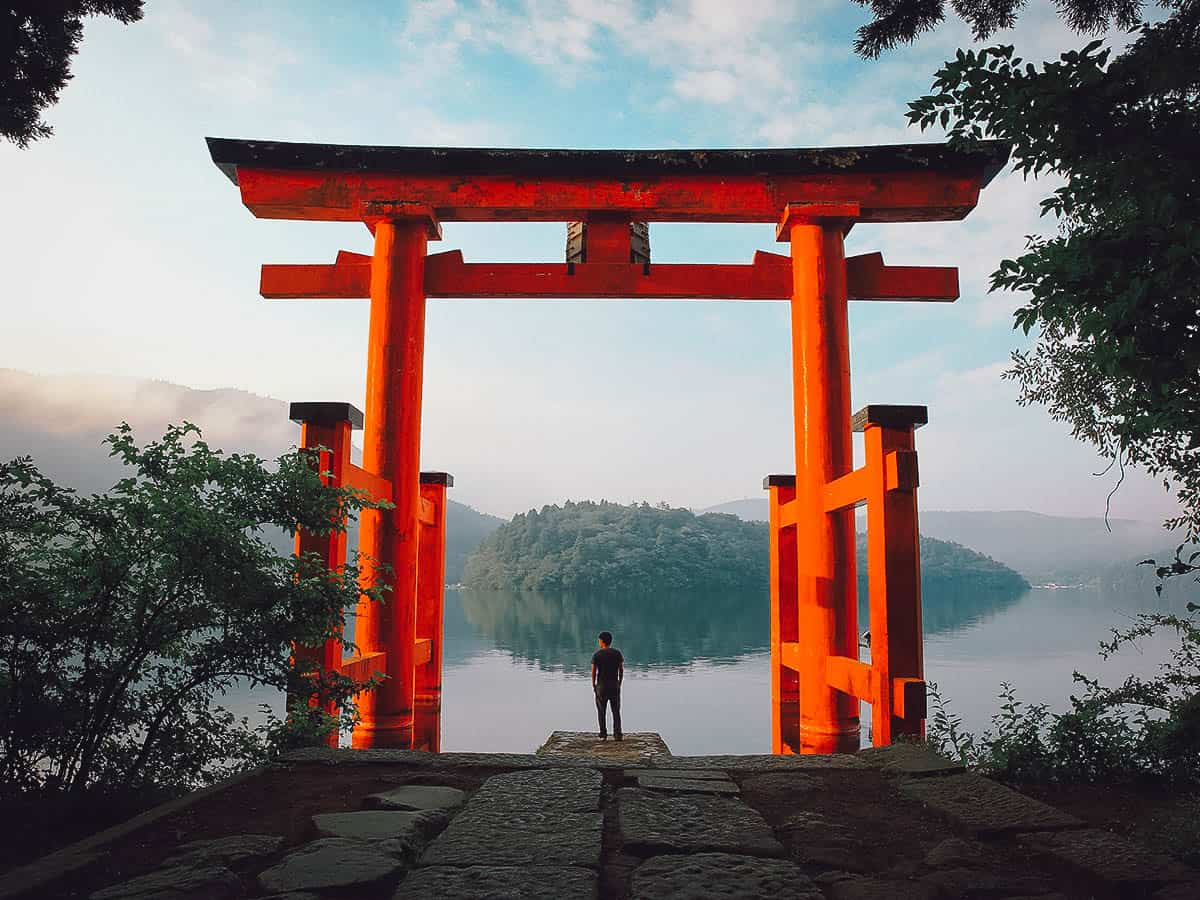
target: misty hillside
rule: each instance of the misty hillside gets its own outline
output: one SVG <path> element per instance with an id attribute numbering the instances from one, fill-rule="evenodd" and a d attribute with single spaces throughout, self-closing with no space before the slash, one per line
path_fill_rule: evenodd
<path id="1" fill-rule="evenodd" d="M 121 465 L 109 458 L 103 440 L 121 421 L 129 421 L 139 442 L 161 437 L 167 425 L 189 421 L 200 427 L 207 443 L 226 452 L 250 452 L 271 460 L 299 442 L 299 427 L 288 420 L 287 403 L 236 389 L 197 390 L 166 382 L 124 377 L 86 376 L 42 376 L 0 368 L 0 460 L 31 455 L 44 473 L 63 484 L 88 493 L 107 490 L 121 475 Z M 447 583 L 461 582 L 466 556 L 504 521 L 452 500 L 447 513 Z M 281 538 L 279 548 L 286 549 L 288 542 Z"/>
<path id="2" fill-rule="evenodd" d="M 1149 556 L 1166 559 L 1175 547 L 1170 536 L 1159 524 L 1111 518 L 1107 526 L 1102 518 L 1077 518 L 1053 516 L 1027 511 L 952 511 L 920 510 L 921 535 L 961 544 L 1015 569 L 1034 584 L 1069 584 L 1101 582 L 1139 588 L 1153 586 L 1153 575 L 1147 567 L 1136 568 L 1136 562 Z M 704 511 L 733 514 L 748 520 L 767 521 L 769 504 L 765 497 L 730 501 Z"/>

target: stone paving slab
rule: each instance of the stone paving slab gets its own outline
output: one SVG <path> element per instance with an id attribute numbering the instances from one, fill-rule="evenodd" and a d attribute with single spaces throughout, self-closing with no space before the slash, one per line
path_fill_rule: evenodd
<path id="1" fill-rule="evenodd" d="M 593 756 L 626 763 L 642 763 L 671 758 L 671 751 L 659 734 L 651 732 L 635 732 L 625 734 L 620 742 L 612 738 L 603 741 L 597 733 L 587 732 L 554 731 L 536 752 L 536 756 L 546 758 L 588 756 Z"/>
<path id="2" fill-rule="evenodd" d="M 687 856 L 666 855 L 651 858 L 635 870 L 631 881 L 630 900 L 674 900 L 681 897 L 690 900 L 715 900 L 732 897 L 747 898 L 769 898 L 773 900 L 824 900 L 820 890 L 795 864 L 784 860 L 719 853 L 700 853 Z"/>
<path id="3" fill-rule="evenodd" d="M 374 841 L 393 839 L 406 840 L 426 838 L 445 826 L 447 820 L 445 814 L 438 811 L 423 811 L 419 812 L 375 810 L 354 812 L 319 814 L 312 816 L 313 824 L 319 836 Z"/>
<path id="4" fill-rule="evenodd" d="M 1022 835 L 1019 841 L 1033 852 L 1048 856 L 1078 873 L 1095 880 L 1120 887 L 1124 891 L 1140 888 L 1160 886 L 1175 882 L 1194 882 L 1195 897 L 1200 897 L 1200 873 L 1162 854 L 1105 831 L 1091 828 L 1064 832 Z"/>
<path id="5" fill-rule="evenodd" d="M 1084 826 L 1081 821 L 1041 802 L 1023 795 L 983 776 L 968 773 L 935 778 L 909 778 L 900 783 L 900 791 L 938 811 L 959 824 L 977 833 L 1006 833 L 1078 828 Z"/>
<path id="6" fill-rule="evenodd" d="M 848 876 L 843 873 L 827 873 L 829 877 L 818 876 L 817 881 L 821 882 L 828 900 L 942 900 L 943 894 L 936 886 L 905 880 L 890 880 L 872 877 Z"/>
<path id="7" fill-rule="evenodd" d="M 471 866 L 466 868 L 435 866 L 415 870 L 401 883 L 391 900 L 594 900 L 598 895 L 598 879 L 595 872 L 581 867 L 527 866 Z"/>
<path id="8" fill-rule="evenodd" d="M 866 748 L 858 753 L 855 757 L 871 766 L 890 773 L 913 775 L 942 775 L 963 772 L 965 767 L 948 759 L 922 745 L 900 743 L 887 746 Z"/>
<path id="9" fill-rule="evenodd" d="M 632 768 L 623 770 L 623 777 L 635 779 L 645 776 L 652 776 L 666 778 L 684 778 L 694 780 L 732 780 L 726 771 L 715 769 L 684 769 L 662 768 Z"/>
<path id="10" fill-rule="evenodd" d="M 276 892 L 316 891 L 337 888 L 373 885 L 398 876 L 408 867 L 405 861 L 386 851 L 381 844 L 343 838 L 323 838 L 303 846 L 288 855 L 278 864 L 261 873 L 257 880 L 264 890 Z"/>
<path id="11" fill-rule="evenodd" d="M 586 812 L 600 810 L 601 773 L 594 770 L 555 769 L 553 770 L 513 772 L 489 777 L 475 794 L 461 815 L 484 806 L 505 805 L 520 810 L 532 807 L 552 807 L 561 811 Z"/>
<path id="12" fill-rule="evenodd" d="M 228 864 L 271 855 L 280 849 L 285 841 L 282 836 L 254 834 L 238 834 L 210 840 L 198 840 L 185 843 L 176 848 L 176 852 L 163 862 L 162 866 L 183 865 L 193 866 L 207 862 L 214 862 Z"/>
<path id="13" fill-rule="evenodd" d="M 637 780 L 638 786 L 642 788 L 664 791 L 713 794 L 720 795 L 738 795 L 740 790 L 736 784 L 730 780 L 700 779 L 691 779 L 676 777 L 662 777 L 654 775 L 642 775 Z"/>
<path id="14" fill-rule="evenodd" d="M 421 865 L 484 866 L 519 866 L 535 864 L 597 868 L 600 863 L 603 818 L 600 808 L 601 775 L 595 770 L 557 769 L 507 773 L 489 778 L 421 857 Z"/>
<path id="15" fill-rule="evenodd" d="M 464 791 L 454 787 L 430 785 L 403 785 L 393 789 L 369 795 L 364 799 L 363 806 L 373 809 L 410 811 L 435 810 L 447 810 L 457 808 L 464 803 L 466 795 Z"/>
<path id="16" fill-rule="evenodd" d="M 757 856 L 783 856 L 783 848 L 761 815 L 754 809 L 738 800 L 700 795 L 656 795 L 633 788 L 622 788 L 617 791 L 616 800 L 620 836 L 626 850 L 640 854 L 668 852 L 721 852 Z"/>
<path id="17" fill-rule="evenodd" d="M 89 896 L 89 900 L 229 900 L 241 896 L 241 886 L 239 878 L 225 866 L 213 864 L 199 867 L 187 865 L 166 867 L 116 885 L 96 891 Z"/>

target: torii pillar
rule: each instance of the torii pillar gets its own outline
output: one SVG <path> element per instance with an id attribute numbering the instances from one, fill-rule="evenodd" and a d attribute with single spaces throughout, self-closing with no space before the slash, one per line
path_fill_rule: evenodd
<path id="1" fill-rule="evenodd" d="M 382 604 L 361 600 L 356 613 L 356 642 L 363 653 L 387 650 L 389 678 L 376 690 L 360 694 L 358 709 L 361 719 L 351 738 L 355 747 L 411 747 L 416 684 L 411 676 L 415 663 L 420 514 L 420 454 L 425 315 L 424 269 L 428 238 L 441 238 L 438 226 L 430 211 L 400 208 L 381 211 L 367 221 L 374 231 L 374 250 L 370 263 L 370 301 L 363 468 L 391 483 L 393 510 L 363 510 L 360 534 L 360 554 L 364 557 L 365 577 L 388 590 Z"/>

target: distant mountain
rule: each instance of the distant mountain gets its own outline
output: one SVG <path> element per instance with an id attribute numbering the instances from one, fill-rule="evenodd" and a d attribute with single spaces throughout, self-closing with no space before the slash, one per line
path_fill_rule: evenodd
<path id="1" fill-rule="evenodd" d="M 1175 545 L 1159 524 L 1122 519 L 1084 518 L 1057 517 L 1028 511 L 952 511 L 920 510 L 921 535 L 961 544 L 1014 568 L 1032 583 L 1094 584 L 1104 588 L 1151 589 L 1155 579 L 1148 567 L 1136 568 L 1136 562 L 1148 557 L 1167 559 Z M 769 504 L 765 498 L 748 498 L 718 505 L 703 511 L 733 514 L 750 521 L 767 521 Z"/>
<path id="2" fill-rule="evenodd" d="M 93 376 L 44 376 L 0 368 L 0 460 L 31 455 L 43 472 L 60 483 L 86 493 L 105 491 L 121 476 L 122 466 L 109 457 L 103 439 L 123 421 L 129 421 L 139 442 L 161 437 L 167 425 L 189 421 L 199 426 L 207 443 L 228 452 L 250 452 L 271 460 L 299 442 L 299 428 L 288 420 L 287 403 L 236 389 L 197 390 L 167 382 L 136 378 Z M 447 583 L 461 582 L 467 555 L 504 521 L 452 500 L 447 513 Z M 275 542 L 283 550 L 289 546 L 285 535 Z"/>

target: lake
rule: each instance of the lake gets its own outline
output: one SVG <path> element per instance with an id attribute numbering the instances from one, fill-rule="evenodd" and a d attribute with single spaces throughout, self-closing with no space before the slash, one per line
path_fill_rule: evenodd
<path id="1" fill-rule="evenodd" d="M 622 713 L 625 731 L 658 731 L 676 755 L 770 753 L 771 733 L 767 596 L 683 597 L 554 596 L 447 591 L 445 665 L 441 727 L 443 751 L 532 752 L 554 730 L 595 730 L 596 724 L 590 686 L 590 660 L 599 630 L 611 630 L 627 661 Z M 997 696 L 1002 681 L 1012 682 L 1020 699 L 1064 709 L 1074 688 L 1071 677 L 1075 669 L 1114 684 L 1128 674 L 1151 675 L 1176 643 L 1172 635 L 1159 635 L 1105 662 L 1097 656 L 1097 644 L 1139 612 L 1184 610 L 1184 599 L 1155 596 L 1153 590 L 1116 594 L 1095 589 L 1036 588 L 1010 596 L 924 596 L 926 679 L 936 683 L 968 730 L 982 731 L 998 707 Z M 240 712 L 266 700 L 278 708 L 279 698 L 257 692 L 230 705 Z M 870 708 L 863 706 L 865 742 Z"/>

